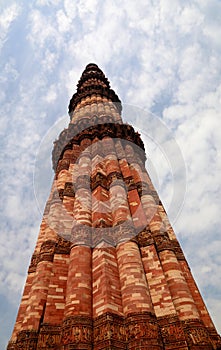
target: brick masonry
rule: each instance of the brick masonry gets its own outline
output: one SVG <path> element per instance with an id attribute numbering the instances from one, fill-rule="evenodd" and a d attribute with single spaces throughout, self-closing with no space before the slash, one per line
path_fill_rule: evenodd
<path id="1" fill-rule="evenodd" d="M 142 140 L 132 127 L 123 123 L 121 117 L 121 104 L 119 98 L 110 88 L 108 80 L 96 65 L 91 64 L 86 67 L 79 82 L 77 92 L 71 99 L 69 109 L 71 120 L 68 128 L 63 131 L 55 143 L 53 153 L 53 162 L 55 176 L 50 195 L 46 205 L 35 249 L 32 256 L 25 286 L 13 333 L 7 350 L 30 349 L 34 350 L 53 349 L 61 350 L 80 349 L 126 349 L 135 350 L 142 349 L 157 350 L 220 349 L 221 342 L 190 271 L 189 267 L 162 205 L 145 169 L 145 155 Z"/>

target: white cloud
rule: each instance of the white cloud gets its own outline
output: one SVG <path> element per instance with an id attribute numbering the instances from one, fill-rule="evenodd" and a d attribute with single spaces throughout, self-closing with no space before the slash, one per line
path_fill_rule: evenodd
<path id="1" fill-rule="evenodd" d="M 200 27 L 203 23 L 204 17 L 203 13 L 194 5 L 192 4 L 187 4 L 183 9 L 179 17 L 179 25 L 180 31 L 182 34 L 183 35 L 187 33 L 189 33 L 192 35 L 194 35 L 195 31 L 195 29 Z"/>
<path id="2" fill-rule="evenodd" d="M 30 30 L 29 35 L 28 33 L 28 38 L 33 46 L 36 50 L 35 52 L 37 53 L 37 49 L 42 55 L 41 49 L 45 48 L 50 46 L 58 49 L 61 44 L 61 38 L 58 34 L 57 28 L 54 24 L 55 22 L 53 18 L 52 20 L 52 16 L 47 18 L 47 16 L 43 14 L 40 10 L 34 9 L 30 12 L 29 17 L 30 18 L 28 18 Z"/>
<path id="3" fill-rule="evenodd" d="M 53 83 L 53 85 L 49 87 L 47 94 L 45 97 L 45 98 L 48 103 L 52 103 L 55 102 L 56 99 L 58 95 L 57 94 L 57 90 L 55 85 Z"/>
<path id="4" fill-rule="evenodd" d="M 64 12 L 63 10 L 58 10 L 56 16 L 56 17 L 58 24 L 58 28 L 59 32 L 66 32 L 70 30 L 71 20 Z"/>
<path id="5" fill-rule="evenodd" d="M 19 74 L 15 66 L 15 61 L 11 58 L 9 58 L 7 62 L 6 62 L 2 71 L 0 74 L 0 83 L 3 83 L 11 81 L 12 82 L 16 80 L 19 76 Z"/>
<path id="6" fill-rule="evenodd" d="M 71 1 L 73 0 L 64 0 L 64 8 L 66 13 L 69 18 L 73 20 L 77 14 L 77 2 Z"/>
<path id="7" fill-rule="evenodd" d="M 42 60 L 42 69 L 48 73 L 53 71 L 57 64 L 59 59 L 58 55 L 55 51 L 53 52 L 48 49 L 47 48 L 44 52 L 44 58 Z"/>
<path id="8" fill-rule="evenodd" d="M 7 36 L 10 28 L 13 22 L 18 16 L 21 10 L 17 3 L 14 3 L 9 6 L 4 8 L 4 9 L 0 16 L 0 49 L 1 49 L 7 39 Z"/>
<path id="9" fill-rule="evenodd" d="M 36 3 L 37 6 L 56 6 L 60 4 L 61 2 L 61 0 L 37 0 Z"/>

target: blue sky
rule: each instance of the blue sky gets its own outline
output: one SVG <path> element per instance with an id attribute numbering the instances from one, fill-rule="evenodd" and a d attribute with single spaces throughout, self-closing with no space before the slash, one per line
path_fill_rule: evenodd
<path id="1" fill-rule="evenodd" d="M 68 122 L 67 106 L 83 70 L 89 62 L 97 63 L 109 79 L 113 88 L 126 106 L 133 106 L 144 113 L 124 113 L 124 120 L 131 123 L 142 132 L 149 158 L 148 167 L 177 234 L 217 329 L 221 333 L 221 272 L 220 201 L 221 139 L 220 135 L 221 101 L 221 28 L 220 24 L 221 4 L 219 0 L 143 0 L 111 1 L 86 0 L 82 1 L 64 0 L 8 1 L 0 0 L 0 102 L 1 110 L 0 135 L 1 189 L 0 284 L 0 349 L 4 349 L 12 331 L 31 255 L 37 238 L 44 199 L 49 191 L 52 180 L 50 146 L 53 140 Z M 45 180 L 41 185 L 36 175 L 42 149 L 44 150 Z M 173 142 L 169 144 L 151 130 L 155 122 L 157 130 L 164 130 Z M 179 215 L 175 215 L 171 204 L 178 197 Z"/>

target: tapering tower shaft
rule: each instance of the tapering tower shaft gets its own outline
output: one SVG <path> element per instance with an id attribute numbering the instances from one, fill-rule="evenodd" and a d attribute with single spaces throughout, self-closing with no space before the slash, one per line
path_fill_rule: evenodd
<path id="1" fill-rule="evenodd" d="M 61 350 L 78 349 L 98 350 L 105 349 L 147 349 L 152 350 L 169 349 L 218 349 L 221 343 L 192 275 L 179 243 L 169 222 L 166 213 L 145 169 L 145 158 L 144 146 L 139 134 L 129 125 L 123 123 L 121 116 L 121 103 L 102 71 L 94 64 L 89 64 L 83 72 L 69 106 L 70 123 L 67 129 L 63 130 L 54 145 L 52 158 L 55 175 L 50 195 L 46 205 L 35 249 L 31 261 L 25 286 L 12 337 L 7 350 L 30 349 L 34 350 L 57 349 Z"/>

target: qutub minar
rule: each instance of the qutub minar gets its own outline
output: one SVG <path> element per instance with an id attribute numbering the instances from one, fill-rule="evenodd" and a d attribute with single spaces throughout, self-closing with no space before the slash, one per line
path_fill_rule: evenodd
<path id="1" fill-rule="evenodd" d="M 76 92 L 70 101 L 69 110 L 71 120 L 68 128 L 63 131 L 54 145 L 52 158 L 55 175 L 50 196 L 46 204 L 40 231 L 30 265 L 21 303 L 12 336 L 7 348 L 9 350 L 38 350 L 49 349 L 63 350 L 80 349 L 84 350 L 119 349 L 155 349 L 198 349 L 205 350 L 221 348 L 220 338 L 209 315 L 178 241 L 168 220 L 166 213 L 145 169 L 145 158 L 144 146 L 139 134 L 130 125 L 122 123 L 121 114 L 121 103 L 105 76 L 96 64 L 88 64 L 79 81 Z"/>

